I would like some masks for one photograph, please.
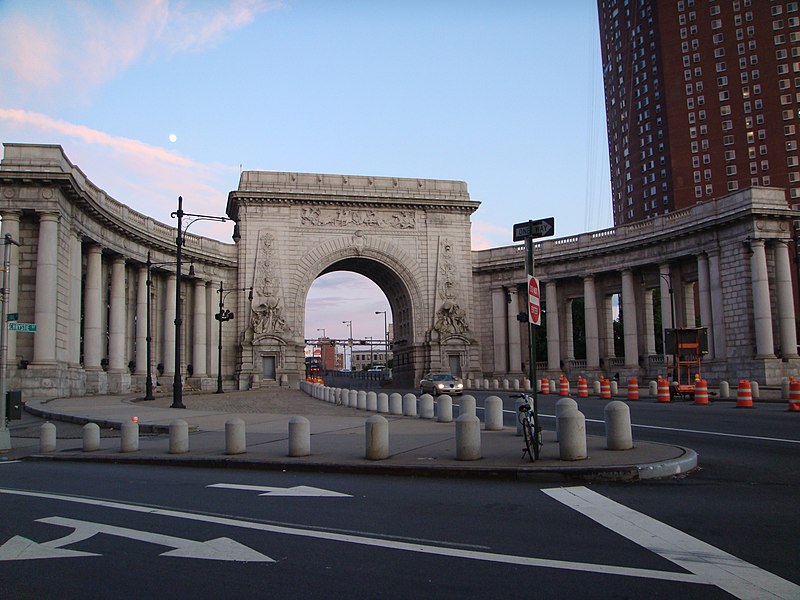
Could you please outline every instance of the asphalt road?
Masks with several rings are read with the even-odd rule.
[[[154,596],[247,598],[258,597],[502,598],[542,595],[553,598],[729,598],[800,597],[797,563],[800,522],[796,515],[800,452],[800,419],[777,403],[746,410],[719,401],[705,408],[684,403],[663,405],[648,401],[630,404],[635,438],[692,446],[700,455],[701,470],[687,477],[635,483],[561,487],[545,484],[415,478],[35,462],[0,463],[0,583],[17,598],[110,598]],[[603,400],[580,401],[590,433],[602,434]],[[556,397],[541,397],[540,410],[545,426],[552,425]],[[302,485],[346,495],[316,495]],[[68,551],[93,554],[63,556]]]

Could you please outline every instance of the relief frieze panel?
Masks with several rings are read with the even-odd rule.
[[[403,229],[411,230],[416,228],[416,216],[414,210],[386,212],[367,209],[362,210],[345,208],[333,209],[310,207],[302,207],[300,221],[302,226],[323,226],[346,227],[350,226],[384,228]]]

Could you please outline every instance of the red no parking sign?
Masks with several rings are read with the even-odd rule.
[[[528,291],[529,323],[537,325],[541,325],[540,293],[539,282],[537,278],[529,274],[528,279]]]

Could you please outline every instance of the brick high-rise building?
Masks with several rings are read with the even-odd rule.
[[[754,185],[786,188],[788,203],[800,206],[800,153],[798,146],[800,119],[800,11],[797,1],[765,0],[598,0],[611,174],[614,222],[620,224],[641,220]]]

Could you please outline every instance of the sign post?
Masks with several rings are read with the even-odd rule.
[[[10,451],[12,447],[10,432],[7,426],[6,401],[7,389],[7,368],[8,336],[5,328],[0,326],[0,452]],[[0,312],[0,325],[9,320],[9,291],[10,251],[9,244],[21,245],[7,232],[3,238],[4,251],[3,264],[2,289],[0,289],[0,296],[2,300],[2,308]],[[14,322],[8,322],[9,329]]]
[[[541,435],[541,428],[539,423],[537,387],[536,326],[541,324],[540,292],[539,281],[534,275],[534,262],[533,239],[554,235],[554,217],[514,224],[513,229],[513,241],[519,241],[524,240],[526,252],[525,268],[528,279],[528,303],[529,355],[529,377],[532,389],[534,427],[537,438]]]

